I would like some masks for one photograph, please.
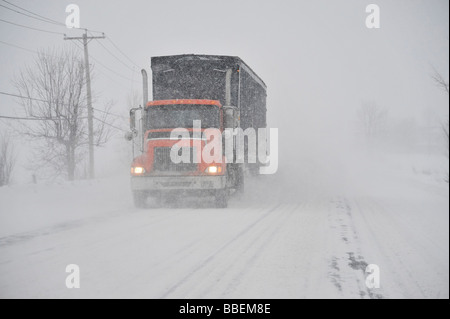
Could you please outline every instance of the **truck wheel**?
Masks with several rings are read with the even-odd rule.
[[[228,191],[226,190],[219,190],[221,191],[217,191],[215,195],[215,204],[216,208],[227,208],[228,206]]]
[[[145,208],[146,206],[147,197],[147,193],[144,191],[133,191],[133,198],[135,207],[140,208]]]

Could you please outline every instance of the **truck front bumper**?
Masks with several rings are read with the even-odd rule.
[[[131,190],[156,190],[160,191],[167,190],[204,190],[208,189],[212,190],[217,189],[222,189],[226,187],[226,176],[131,176]]]

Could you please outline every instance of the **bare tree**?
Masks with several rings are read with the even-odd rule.
[[[9,136],[4,134],[0,134],[0,186],[8,185],[11,179],[11,175],[15,165],[16,159],[14,152],[14,149],[11,143],[11,140]]]
[[[359,123],[364,134],[366,138],[370,141],[381,136],[381,134],[385,131],[387,122],[387,110],[379,106],[374,102],[363,102],[357,114]]]
[[[448,119],[446,124],[445,122],[442,126],[442,128],[444,135],[446,143],[447,151],[447,158],[449,155],[449,145],[450,147],[449,140],[449,123]]]
[[[448,96],[449,92],[449,84],[439,72],[434,68],[433,67],[434,72],[432,76],[431,76],[434,81],[435,81],[436,85],[447,93]],[[447,122],[441,124],[442,128],[442,129],[446,143],[447,153],[447,157],[449,154],[449,120],[447,120]]]
[[[441,73],[439,73],[434,67],[433,70],[434,72],[431,77],[434,80],[436,85],[449,95],[449,85],[448,81],[445,80]],[[442,123],[441,125],[446,144],[446,152],[447,158],[449,155],[449,146],[450,148],[449,139],[449,121],[447,118],[447,121]],[[447,184],[449,181],[449,176],[447,172],[446,180]]]
[[[21,97],[20,102],[27,117],[37,119],[20,125],[21,131],[34,140],[39,141],[38,145],[36,165],[50,167],[56,176],[65,175],[70,180],[74,179],[77,166],[85,155],[88,142],[86,93],[85,80],[85,71],[83,62],[74,50],[64,51],[49,50],[40,52],[32,65],[25,67],[13,81],[18,93]],[[109,119],[107,107],[96,119],[94,129],[95,145],[105,144],[109,137],[110,126],[106,125]]]
[[[433,73],[432,78],[435,82],[437,86],[444,90],[448,95],[449,93],[449,84],[443,77],[435,68]]]

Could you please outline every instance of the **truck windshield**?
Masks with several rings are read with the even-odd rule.
[[[153,129],[176,128],[180,127],[185,128],[193,128],[193,120],[201,120],[201,128],[219,128],[219,108],[214,105],[162,105],[160,106],[152,106],[148,108],[147,119],[147,129]]]

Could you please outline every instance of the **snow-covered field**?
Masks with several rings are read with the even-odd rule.
[[[449,298],[449,206],[448,183],[402,157],[397,160],[390,159],[391,165],[381,165],[381,159],[351,170],[343,164],[341,172],[317,175],[313,164],[295,175],[285,167],[277,175],[256,177],[247,184],[245,199],[232,199],[229,209],[214,209],[208,202],[168,203],[169,207],[141,210],[133,207],[127,176],[53,185],[18,185],[0,188],[0,297],[78,298],[85,297],[216,298]],[[68,289],[65,284],[67,264],[77,264],[80,268],[81,289]],[[367,264],[377,264],[380,269],[380,289],[370,289],[365,286]]]

